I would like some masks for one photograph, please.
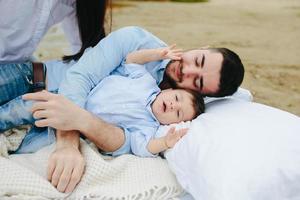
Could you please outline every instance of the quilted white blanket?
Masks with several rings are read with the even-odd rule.
[[[175,199],[183,193],[183,190],[168,167],[167,162],[160,158],[142,158],[131,155],[126,155],[114,158],[102,156],[89,145],[85,141],[81,141],[81,150],[86,160],[86,164],[85,173],[81,181],[71,194],[66,194],[58,192],[46,179],[46,170],[48,157],[55,147],[54,145],[48,146],[33,154],[13,155],[4,158],[5,150],[12,148],[19,143],[15,141],[14,145],[5,137],[1,133],[0,141],[2,156],[0,159],[0,199],[94,199],[160,199]],[[22,139],[20,135],[16,138]]]

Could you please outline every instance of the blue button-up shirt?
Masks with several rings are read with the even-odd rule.
[[[107,122],[115,125],[123,129],[125,134],[125,142],[122,147],[112,154],[116,156],[127,153],[132,153],[139,156],[148,157],[155,156],[148,151],[147,146],[151,138],[154,138],[156,132],[160,124],[152,112],[151,105],[157,95],[160,91],[155,79],[147,71],[143,65],[133,64],[126,64],[122,65],[122,76],[118,75],[111,75],[105,78],[100,82],[97,85],[89,94],[85,106],[86,109]]]
[[[156,37],[147,31],[138,27],[125,27],[110,34],[98,43],[95,47],[84,53],[84,54],[77,63],[72,66],[67,72],[65,77],[60,86],[59,93],[64,95],[81,107],[84,107],[86,99],[90,91],[104,78],[111,74],[115,74],[124,75],[124,70],[121,65],[128,54],[139,49],[146,49],[163,47],[167,45]],[[152,76],[158,85],[162,81],[165,68],[167,64],[170,60],[164,60],[160,61],[150,62],[144,65],[146,69]]]

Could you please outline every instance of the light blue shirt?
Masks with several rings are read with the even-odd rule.
[[[140,156],[147,157],[151,157],[155,156],[148,151],[147,146],[150,139],[154,138],[156,132],[160,124],[152,112],[151,105],[160,90],[154,78],[147,71],[143,65],[133,64],[123,64],[122,67],[122,76],[118,75],[111,75],[105,78],[89,93],[85,107],[90,112],[107,122],[115,125],[123,129],[125,134],[125,142],[121,148],[111,154],[115,156],[130,153]]]
[[[124,75],[124,70],[121,65],[128,53],[141,49],[157,48],[166,46],[166,44],[156,37],[144,29],[137,27],[126,27],[113,32],[98,43],[95,47],[84,53],[80,60],[69,69],[59,88],[59,93],[64,95],[81,107],[84,107],[89,92],[104,78],[111,74]],[[170,60],[163,60],[161,61],[150,62],[144,65],[146,69],[152,76],[158,85],[162,81],[165,68]]]

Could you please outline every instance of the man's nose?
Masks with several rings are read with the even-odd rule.
[[[193,67],[184,67],[182,70],[183,75],[187,76],[194,75],[199,75],[200,73],[200,69]]]

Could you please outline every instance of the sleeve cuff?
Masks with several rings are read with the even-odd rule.
[[[130,134],[127,129],[125,129],[121,127],[119,127],[123,129],[125,137],[125,141],[123,145],[117,150],[113,152],[107,152],[107,154],[109,154],[113,156],[119,156],[125,154],[129,154],[131,153],[130,144]]]

